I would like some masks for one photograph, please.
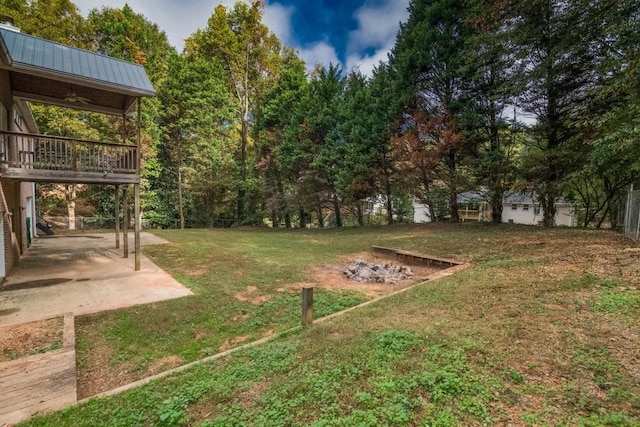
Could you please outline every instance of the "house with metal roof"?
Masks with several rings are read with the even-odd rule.
[[[2,215],[2,226],[0,230],[0,254],[4,254],[4,263],[0,263],[0,278],[8,275],[26,249],[31,237],[35,237],[35,182],[79,184],[113,184],[117,219],[121,189],[125,196],[122,200],[126,204],[126,192],[133,185],[135,203],[136,271],[140,269],[140,197],[140,107],[142,98],[154,96],[155,91],[142,65],[128,62],[24,34],[8,23],[2,23],[0,27],[0,208]],[[39,103],[118,116],[125,126],[136,128],[135,138],[125,135],[118,141],[88,141],[38,133],[30,109],[30,103]],[[126,225],[123,229],[124,256],[128,256]],[[116,220],[116,247],[120,247],[120,225]]]

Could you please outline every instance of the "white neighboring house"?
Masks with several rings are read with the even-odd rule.
[[[413,201],[414,223],[427,223],[432,222],[432,219],[428,207],[424,204],[418,199],[414,197]]]
[[[488,205],[484,200],[484,195],[482,191],[470,191],[457,194],[458,210],[460,221],[481,221],[490,219]],[[432,221],[428,206],[418,199],[414,197],[413,201],[414,219],[414,223],[427,223]]]
[[[506,192],[503,198],[502,222],[529,225],[540,225],[543,220],[543,212],[539,203],[530,195],[514,192]],[[458,198],[460,219],[464,221],[490,221],[491,211],[488,204],[484,199],[480,191],[459,193]],[[573,203],[559,197],[555,205],[556,209],[555,226],[577,227],[577,220]],[[414,223],[426,223],[432,221],[427,207],[417,199],[413,199]]]
[[[532,196],[520,193],[505,193],[503,200],[502,222],[529,225],[538,225],[542,223],[544,213],[538,201]],[[571,202],[561,198],[558,198],[555,204],[556,209],[555,222],[555,226],[564,226],[573,227],[577,226],[577,220],[574,207]]]

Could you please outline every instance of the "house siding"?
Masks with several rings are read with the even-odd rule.
[[[12,104],[10,83],[9,76],[9,72],[5,70],[0,69],[0,101],[4,106],[7,111],[11,111]],[[6,128],[2,130],[7,130]]]
[[[520,200],[509,201],[508,199],[503,203],[502,222],[527,225],[541,225],[544,213],[542,209],[536,210],[537,203],[530,198],[527,200],[518,199]],[[577,226],[577,222],[574,207],[567,203],[559,201],[556,205],[555,225],[573,227]],[[477,201],[478,209],[468,210],[461,208],[459,213],[462,220],[487,221],[491,221],[491,210],[485,201]],[[428,215],[428,209],[416,199],[413,200],[414,223],[423,223],[432,221]],[[469,200],[457,200],[461,206]]]
[[[413,203],[414,219],[414,223],[427,223],[432,221],[430,217],[428,207],[418,201],[414,199]]]
[[[17,236],[21,236],[22,228],[20,225],[20,208],[19,204],[20,194],[20,187],[18,183],[9,180],[1,179],[0,181],[6,202],[9,210],[8,215],[4,215],[3,228],[5,254],[5,274],[9,275],[13,268],[18,264],[20,255],[20,242]]]
[[[18,265],[20,257],[27,249],[28,238],[26,234],[32,232],[26,228],[26,217],[34,218],[34,212],[27,212],[28,198],[32,199],[32,207],[35,203],[34,184],[27,182],[22,183],[2,178],[0,182],[4,199],[9,212],[4,212],[4,204],[0,204],[0,211],[2,211],[2,236],[4,244],[4,260],[5,266],[4,273],[6,277]],[[25,133],[30,131],[29,120],[24,120],[21,116],[19,121],[14,120],[14,113],[19,115],[11,98],[11,90],[8,71],[0,70],[0,99],[2,111],[2,119],[0,125],[1,130]],[[21,147],[22,151],[30,147]]]
[[[529,225],[538,225],[542,223],[544,215],[544,212],[541,208],[536,215],[536,209],[534,204],[528,204],[528,210],[524,210],[524,204],[517,204],[517,209],[514,210],[511,202],[503,204],[502,222]],[[571,206],[561,205],[556,205],[555,226],[575,226],[575,217]]]

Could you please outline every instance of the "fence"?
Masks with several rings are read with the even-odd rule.
[[[625,212],[625,235],[630,238],[640,242],[640,191],[636,190],[634,191],[632,186],[628,194]]]
[[[91,217],[75,216],[75,230],[115,230],[115,217]],[[202,228],[228,228],[239,224],[237,220],[231,219],[218,218],[211,220],[206,223],[199,222],[187,219],[185,224],[187,228],[197,227]],[[180,222],[178,219],[162,220],[162,225],[159,225],[158,220],[143,218],[141,224],[143,229],[160,228],[172,228],[176,229],[180,227]],[[54,230],[60,231],[69,229],[69,220],[68,216],[45,216],[44,219],[47,223],[51,224]],[[129,228],[134,228],[133,218],[130,218]],[[120,218],[122,228],[122,217],[121,220]]]
[[[115,229],[115,218],[97,217],[91,217],[75,216],[75,230],[94,229]],[[69,229],[69,218],[66,216],[44,216],[44,220],[52,225],[55,230],[65,230]]]

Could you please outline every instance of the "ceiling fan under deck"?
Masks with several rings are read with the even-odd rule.
[[[64,101],[72,103],[88,104],[90,101],[90,99],[85,97],[79,96],[74,92],[67,92],[65,96]]]

